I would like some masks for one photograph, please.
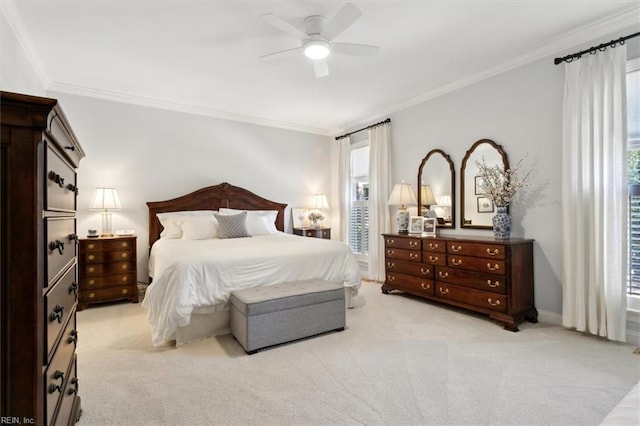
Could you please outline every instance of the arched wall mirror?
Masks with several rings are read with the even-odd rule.
[[[474,143],[466,153],[463,159],[460,172],[461,179],[460,190],[461,213],[460,224],[462,228],[493,229],[492,219],[496,211],[492,201],[482,191],[478,168],[476,162],[482,162],[483,158],[485,162],[488,166],[502,165],[503,169],[507,170],[509,167],[507,155],[502,148],[503,147],[488,139],[481,139]]]
[[[433,149],[424,157],[419,167],[417,183],[417,188],[418,210],[424,216],[438,218],[438,228],[455,228],[455,173],[453,163],[449,155],[439,149]]]

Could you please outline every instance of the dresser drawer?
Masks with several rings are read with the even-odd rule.
[[[468,242],[450,241],[448,244],[448,254],[473,256],[505,260],[505,245],[486,243],[474,243]]]
[[[73,311],[74,305],[76,301],[78,285],[76,281],[76,265],[73,265],[45,296],[45,310],[47,329],[45,346],[47,350],[47,359],[49,358],[59,335],[65,323]]]
[[[135,265],[131,262],[117,262],[113,263],[92,264],[84,265],[80,270],[80,276],[84,278],[85,277],[98,276],[102,275],[115,274],[120,274],[135,270]]]
[[[67,211],[71,212],[76,210],[76,175],[75,170],[66,163],[51,144],[47,144],[46,167],[46,176],[45,209],[57,211]]]
[[[82,289],[79,296],[81,304],[99,302],[120,300],[120,299],[136,297],[137,291],[137,285],[134,283],[133,285],[91,290],[86,291]]]
[[[419,238],[404,237],[390,236],[386,236],[385,239],[385,248],[396,248],[414,250],[421,250],[422,244],[421,246],[422,240]]]
[[[66,218],[62,219],[56,218],[47,218],[45,221],[45,232],[46,238],[45,243],[47,269],[47,285],[50,285],[59,275],[76,257],[75,225],[75,218]]]
[[[82,256],[82,260],[87,263],[96,263],[113,262],[126,261],[134,257],[133,250],[118,250],[116,251],[103,251],[87,252],[83,252]]]
[[[385,251],[387,257],[396,259],[407,260],[416,262],[420,262],[422,257],[422,252],[415,250],[409,250],[393,248],[387,248]]]
[[[501,260],[464,256],[449,254],[447,261],[447,266],[454,268],[494,274],[505,275],[505,262]]]
[[[90,252],[96,252],[120,250],[132,250],[135,246],[136,238],[118,238],[113,240],[105,239],[84,239],[80,241],[83,247],[83,251]]]
[[[422,255],[422,261],[427,264],[443,266],[447,265],[446,264],[447,258],[446,254],[438,252],[433,253],[429,252],[424,252]]]
[[[65,337],[71,335],[71,331],[75,330],[75,323],[74,319],[70,321],[65,329],[63,337],[58,345],[53,357],[44,374],[44,378],[46,399],[47,424],[52,424],[52,420],[57,406],[68,380],[68,373],[75,350],[76,340]]]
[[[438,281],[446,282],[467,287],[503,294],[506,294],[505,277],[497,275],[484,274],[471,272],[455,268],[436,267],[435,274],[435,279]]]
[[[54,424],[65,424],[67,420],[71,420],[71,424],[75,424],[77,419],[72,419],[71,416],[79,385],[77,375],[76,360],[76,356],[74,355],[70,368],[67,375],[69,377],[67,381],[62,395],[62,399],[59,404],[59,407]]]
[[[82,289],[89,290],[120,286],[126,286],[127,284],[136,283],[136,277],[134,273],[129,273],[125,274],[121,274],[104,276],[88,277],[80,276]]]
[[[419,277],[429,278],[432,279],[433,277],[433,266],[420,263],[413,262],[393,259],[386,259],[386,271],[391,272],[395,272],[402,273]]]
[[[431,279],[425,278],[419,278],[419,277],[392,272],[387,272],[385,282],[396,288],[412,292],[419,292],[422,294],[433,295],[434,287],[434,283]]]
[[[434,240],[426,239],[428,240],[424,240],[422,246],[425,253],[427,252],[444,253],[446,252],[446,242],[441,240]]]
[[[440,282],[435,282],[435,296],[440,298],[462,303],[497,312],[507,312],[507,297],[504,295],[467,288]]]

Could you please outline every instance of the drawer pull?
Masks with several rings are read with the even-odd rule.
[[[389,255],[393,255],[395,254],[395,250],[387,250],[387,254]]]
[[[418,246],[418,242],[416,241],[410,241],[409,244],[410,247],[414,248]]]
[[[88,270],[88,272],[93,272],[95,271],[95,267],[89,267]]]
[[[123,264],[121,267],[122,270],[124,270],[128,269],[128,264]]]
[[[72,342],[75,346],[77,344],[78,338],[78,333],[76,330],[72,330],[70,333],[68,338],[67,341],[70,345]]]
[[[92,279],[88,281],[88,285],[90,286],[95,284],[95,280]]]
[[[426,290],[430,290],[431,287],[430,284],[421,283],[421,285],[422,289]]]
[[[445,272],[439,271],[439,274],[440,278],[448,278],[448,272]]]
[[[88,258],[88,260],[93,260],[95,259],[95,255],[89,255]]]
[[[128,242],[125,242],[121,243],[121,245],[124,249],[125,248],[129,246],[129,243]]]
[[[78,283],[74,281],[73,281],[68,288],[68,292],[69,294],[73,293],[76,295],[77,295],[78,285]]]
[[[64,315],[64,307],[60,305],[56,305],[53,310],[50,314],[49,317],[49,321],[52,322],[57,320],[58,323],[61,323]]]
[[[64,251],[64,243],[59,240],[57,240],[49,242],[49,249],[50,251],[54,251],[57,249],[60,255],[62,255]]]
[[[420,271],[423,275],[430,275],[430,270],[428,269],[421,268]]]
[[[429,262],[430,261],[433,263],[437,262],[439,258],[438,256],[431,256],[430,254],[429,258]]]
[[[95,293],[89,293],[89,296],[87,296],[91,299],[95,298]]]
[[[433,250],[438,248],[439,246],[439,244],[437,243],[429,243],[429,248]]]
[[[395,281],[396,277],[394,276],[389,275],[387,278],[388,281],[390,282]]]
[[[387,243],[391,245],[395,244],[395,240],[393,239],[389,239],[388,238]]]
[[[69,388],[67,392],[68,395],[73,395],[73,394],[78,392],[78,378],[74,378],[70,380],[72,381],[70,383],[75,386],[73,388]]]
[[[72,184],[68,184],[66,187],[68,190],[78,195],[78,187]]]
[[[460,259],[452,258],[452,261],[453,265],[458,266],[462,265],[463,261],[464,260]]]
[[[453,252],[457,252],[456,253],[461,251],[462,250],[462,246],[460,245],[456,246],[452,245],[451,248]]]
[[[64,178],[63,178],[58,174],[53,171],[50,171],[48,175],[48,178],[55,183],[61,188],[65,187],[64,186]]]
[[[492,250],[488,248],[487,247],[486,252],[491,256],[495,256],[499,254],[499,249],[496,249]]]
[[[121,256],[122,258],[126,258],[128,257],[128,253],[122,253]]]
[[[53,383],[49,385],[48,392],[51,394],[55,393],[56,391],[61,393],[64,383],[64,374],[61,370],[56,370],[53,375],[53,379],[56,380],[60,380],[60,384],[58,385],[53,384]]]
[[[450,289],[446,288],[439,287],[439,292],[444,295],[448,294]]]
[[[87,248],[89,249],[93,249],[95,248],[95,244],[89,244]]]
[[[128,276],[123,276],[121,279],[122,282],[127,282],[128,280]]]
[[[497,264],[496,264],[492,267],[490,263],[487,263],[487,268],[492,271],[497,271],[499,269],[499,265]]]
[[[488,298],[487,300],[490,305],[493,306],[499,306],[500,304],[500,300],[496,300],[494,303],[492,300],[492,298]]]
[[[417,253],[410,253],[410,259],[414,260],[418,259],[420,255]]]
[[[500,282],[499,281],[495,281],[493,284],[491,280],[487,280],[487,285],[492,288],[496,288],[500,286]]]
[[[76,245],[79,241],[79,238],[77,234],[73,233],[72,233],[68,235],[68,240],[71,242],[75,241],[76,243]]]
[[[124,295],[128,294],[128,289],[122,289],[122,294]]]
[[[387,267],[390,268],[395,268],[395,263],[393,262],[387,262]]]

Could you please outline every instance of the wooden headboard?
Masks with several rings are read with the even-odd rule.
[[[159,239],[163,228],[156,215],[157,213],[198,210],[217,210],[221,208],[229,208],[245,210],[277,210],[278,212],[275,223],[276,228],[284,232],[284,210],[287,205],[265,199],[243,188],[235,186],[225,182],[218,185],[206,187],[185,195],[169,200],[146,203],[149,211],[149,248]]]

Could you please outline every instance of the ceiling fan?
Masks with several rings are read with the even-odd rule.
[[[333,39],[345,30],[361,16],[362,12],[354,5],[347,2],[331,20],[321,15],[312,15],[305,18],[303,31],[275,15],[267,14],[262,16],[263,20],[284,32],[301,39],[301,46],[276,52],[259,57],[262,58],[277,58],[302,53],[313,62],[315,74],[317,78],[329,75],[327,57],[332,53],[338,53],[359,56],[372,56],[378,53],[379,47],[370,45],[351,43],[334,42]]]

